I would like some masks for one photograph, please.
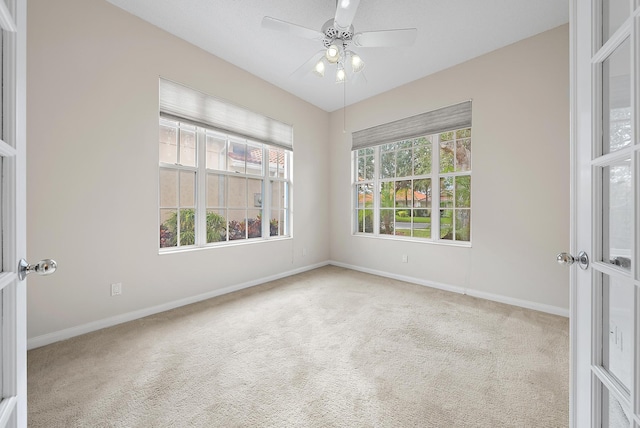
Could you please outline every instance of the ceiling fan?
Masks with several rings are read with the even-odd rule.
[[[296,36],[321,42],[324,48],[315,54],[292,74],[296,74],[300,71],[304,72],[311,70],[318,76],[323,77],[328,64],[335,64],[337,68],[336,75],[336,83],[341,83],[347,81],[347,69],[345,65],[349,64],[354,77],[360,74],[365,65],[361,57],[351,50],[351,47],[393,47],[410,46],[414,43],[418,30],[414,28],[374,31],[355,33],[352,23],[356,13],[360,0],[337,0],[335,17],[328,20],[319,31],[270,17],[265,16],[262,21],[262,27],[268,29],[286,33]]]

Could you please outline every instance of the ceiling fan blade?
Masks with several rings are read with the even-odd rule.
[[[336,15],[335,13],[334,23],[335,27],[339,30],[348,30],[352,23],[356,13],[360,0],[337,0]]]
[[[316,30],[314,30],[291,23],[270,17],[265,16],[262,21],[262,27],[271,30],[279,31],[303,38],[320,41],[324,38],[324,34]]]
[[[320,59],[324,54],[325,50],[321,50],[317,52],[299,67],[293,72],[292,72],[290,76],[299,78],[304,76],[312,72],[315,66]]]
[[[354,34],[352,42],[353,46],[362,47],[388,47],[411,46],[415,41],[417,34],[417,29],[413,28],[401,29],[390,30],[374,31]]]

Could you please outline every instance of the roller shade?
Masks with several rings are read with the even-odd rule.
[[[260,142],[293,151],[293,131],[292,126],[264,116],[233,104],[168,80],[160,78],[159,82],[159,104],[161,116],[184,121],[245,137]]]
[[[471,100],[450,106],[369,128],[352,133],[352,150],[413,138],[472,126],[471,125],[472,113]]]

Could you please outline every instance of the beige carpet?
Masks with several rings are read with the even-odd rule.
[[[29,427],[493,427],[568,427],[568,319],[329,266],[246,290],[149,317],[30,351],[28,357]]]

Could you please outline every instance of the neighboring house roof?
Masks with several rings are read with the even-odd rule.
[[[255,148],[251,147],[246,153],[246,162],[249,163],[258,165],[262,164],[263,160],[263,152],[261,148]],[[282,151],[276,150],[269,150],[269,164],[278,164],[282,167],[284,164],[284,155]],[[231,151],[228,155],[229,158],[239,161],[244,162],[245,160],[245,153],[238,153]]]

